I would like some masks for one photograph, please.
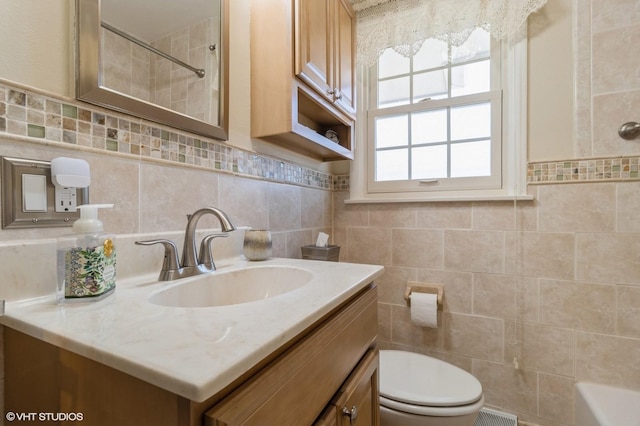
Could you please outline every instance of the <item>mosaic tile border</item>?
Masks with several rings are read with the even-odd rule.
[[[73,100],[62,100],[55,97],[0,82],[0,136],[24,136],[33,138],[137,156],[165,160],[177,163],[204,167],[217,171],[237,174],[279,182],[328,190],[333,190],[334,179],[332,175],[290,162],[235,148],[220,142],[170,128],[127,115],[110,111]],[[344,186],[344,178],[339,178],[338,182]]]
[[[0,136],[21,136],[127,154],[135,156],[160,159],[182,164],[199,166],[222,172],[233,173],[278,182],[328,190],[345,191],[350,189],[350,175],[331,175],[305,166],[232,147],[223,143],[163,126],[127,115],[113,112],[73,100],[64,100],[27,89],[0,82]],[[640,180],[640,156],[600,158],[528,163],[527,184],[592,182],[630,180]]]
[[[629,157],[603,158],[581,159],[561,161],[529,163],[527,173],[527,180],[529,184],[553,183],[567,183],[590,182],[613,181],[627,181],[640,180],[640,156],[631,156]]]

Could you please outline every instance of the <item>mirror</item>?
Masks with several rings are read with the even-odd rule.
[[[80,100],[187,131],[226,141],[228,130],[228,0],[182,0],[178,2],[160,2],[154,0],[77,0],[76,97]]]

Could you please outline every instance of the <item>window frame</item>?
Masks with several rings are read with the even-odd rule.
[[[532,199],[526,192],[527,95],[527,44],[526,25],[522,30],[511,39],[502,41],[499,49],[500,61],[499,69],[501,105],[499,130],[492,129],[493,134],[500,136],[501,143],[499,183],[484,184],[469,182],[478,178],[447,178],[459,180],[457,186],[441,181],[434,185],[416,182],[398,190],[396,182],[406,183],[411,181],[395,181],[370,183],[374,180],[373,168],[375,152],[373,137],[372,121],[369,117],[370,92],[368,84],[371,80],[370,69],[359,64],[358,71],[361,97],[358,101],[358,115],[356,125],[356,137],[355,158],[350,167],[350,198],[347,203],[371,202],[434,201]],[[412,105],[396,107],[400,111]],[[498,96],[497,92],[492,91],[492,96]],[[477,95],[469,95],[469,101]],[[434,99],[434,105],[438,105]]]

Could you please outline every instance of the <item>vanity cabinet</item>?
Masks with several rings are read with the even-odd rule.
[[[261,138],[292,150],[326,161],[341,159],[353,159],[353,146],[355,134],[355,16],[348,0],[273,0],[274,1],[251,1],[251,137]]]
[[[341,388],[323,414],[313,426],[362,426],[379,425],[379,409],[378,404],[379,398],[378,381],[379,359],[378,352],[373,350],[368,353]]]
[[[220,392],[201,402],[192,401],[113,368],[6,327],[4,331],[5,341],[5,410],[19,413],[81,413],[85,423],[94,426],[153,424],[159,426],[288,425],[329,425],[323,419],[337,424],[378,425],[378,350],[376,346],[377,320],[377,288],[371,284],[271,354],[233,381]],[[345,406],[351,411],[355,405],[358,414],[353,423],[342,411]]]

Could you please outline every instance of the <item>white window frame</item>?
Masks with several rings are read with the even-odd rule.
[[[460,186],[456,187],[444,181],[429,183],[412,182],[414,188],[398,188],[395,182],[378,182],[374,185],[370,185],[374,178],[373,164],[375,153],[374,138],[369,136],[373,130],[368,114],[369,96],[368,88],[370,79],[369,70],[362,66],[358,68],[359,92],[364,95],[359,98],[356,132],[355,160],[351,163],[350,174],[350,198],[346,203],[377,202],[459,201],[533,199],[526,192],[527,97],[527,48],[526,25],[523,30],[513,38],[518,41],[505,40],[501,42],[500,55],[502,98],[501,129],[492,129],[492,140],[497,134],[501,139],[501,146],[499,182],[478,185],[473,183],[474,178],[455,179]],[[408,106],[396,108],[412,108]],[[500,95],[495,92],[492,96]]]

